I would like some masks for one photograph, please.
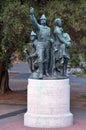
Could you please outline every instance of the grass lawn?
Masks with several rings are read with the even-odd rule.
[[[86,73],[80,72],[82,73],[77,73],[75,74],[77,77],[86,78]]]

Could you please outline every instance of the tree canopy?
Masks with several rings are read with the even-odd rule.
[[[0,34],[0,60],[4,60],[6,64],[7,67],[9,63],[13,52],[16,50],[23,52],[23,47],[28,41],[29,43],[29,35],[31,31],[33,28],[30,21],[29,16],[29,10],[31,6],[35,8],[35,14],[38,20],[42,14],[43,13],[45,13],[47,17],[48,21],[47,21],[49,25],[52,29],[52,33],[53,33],[54,23],[55,18],[59,18],[58,17],[62,19],[63,23],[64,30],[68,32],[70,35],[74,43],[77,43],[76,48],[78,48],[76,52],[77,54],[80,53],[84,53],[86,56],[86,42],[85,44],[86,38],[86,1],[84,0],[42,0],[13,0],[1,0],[1,3],[0,8],[1,6],[0,14],[1,12],[0,19],[0,25],[1,29]],[[71,52],[72,54],[73,52],[73,48]],[[80,46],[80,50],[79,48]]]

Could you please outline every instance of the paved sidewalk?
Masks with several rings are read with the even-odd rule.
[[[13,64],[13,68],[12,66],[9,70],[9,73],[16,73],[14,74],[19,73],[30,73],[29,65],[28,62],[22,62],[22,61],[16,64]]]

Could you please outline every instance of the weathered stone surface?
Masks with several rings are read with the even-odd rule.
[[[24,124],[25,126],[36,127],[48,128],[55,127],[62,127],[69,126],[73,124],[73,116],[71,112],[70,114],[70,90],[69,79],[51,80],[41,80],[29,79],[28,82],[28,90],[27,107],[27,112],[24,116]]]

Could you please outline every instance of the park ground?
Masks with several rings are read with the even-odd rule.
[[[71,112],[73,113],[74,117],[74,122],[73,126],[62,128],[52,128],[48,129],[48,128],[45,129],[25,127],[24,124],[24,113],[26,112],[27,108],[27,93],[26,89],[27,89],[28,78],[30,73],[28,63],[21,62],[17,64],[16,64],[9,70],[10,82],[10,88],[14,91],[4,94],[0,95],[0,130],[86,130],[86,79],[78,78],[71,75],[70,76],[71,95]]]

